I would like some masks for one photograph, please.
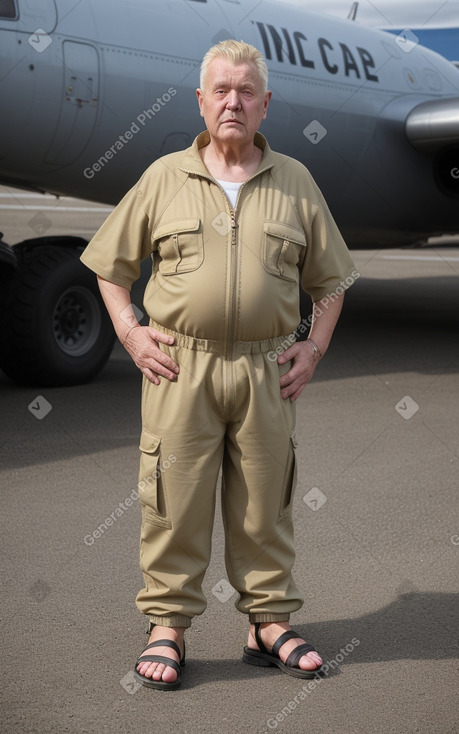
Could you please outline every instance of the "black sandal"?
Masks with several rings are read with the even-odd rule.
[[[178,688],[181,684],[181,669],[185,664],[185,643],[184,646],[184,651],[179,665],[175,660],[171,658],[159,655],[145,655],[141,654],[137,660],[134,667],[134,678],[143,685],[152,688],[167,690],[173,690]],[[140,663],[145,661],[150,662],[160,662],[174,669],[177,673],[177,678],[174,682],[169,682],[161,680],[155,680],[149,677],[143,675],[137,671],[137,667]],[[152,642],[145,647],[143,652],[154,647],[168,647],[174,650],[180,658],[180,650],[178,646],[173,640],[163,639]]]
[[[298,667],[298,663],[301,657],[309,652],[317,652],[313,646],[307,643],[299,644],[289,655],[285,663],[281,661],[278,653],[283,644],[290,639],[297,638],[301,638],[300,634],[293,630],[289,630],[280,635],[273,645],[271,653],[267,650],[260,636],[259,631],[261,623],[255,623],[255,638],[260,649],[258,650],[244,646],[243,661],[248,664],[266,667],[276,666],[285,673],[294,677],[301,678],[313,678],[323,673],[323,666],[320,666],[313,670],[304,670]]]

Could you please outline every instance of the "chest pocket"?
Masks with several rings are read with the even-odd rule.
[[[193,271],[200,267],[204,259],[203,240],[203,233],[200,219],[194,218],[163,223],[156,228],[153,233],[153,240],[157,246],[160,259],[158,267],[160,273],[167,276]]]
[[[280,222],[268,221],[264,223],[263,248],[263,264],[266,271],[285,280],[297,282],[298,278],[298,264],[304,253],[307,245],[304,232],[291,225]]]

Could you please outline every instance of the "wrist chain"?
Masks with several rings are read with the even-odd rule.
[[[318,359],[321,359],[323,355],[320,349],[313,339],[312,339],[308,337],[306,341],[310,342],[313,348],[314,352],[314,357]]]

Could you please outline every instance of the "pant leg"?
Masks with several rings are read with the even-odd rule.
[[[268,360],[266,354],[241,356],[235,363],[233,372],[236,390],[236,408],[233,422],[228,425],[223,463],[223,483],[222,505],[226,539],[225,558],[229,580],[241,595],[235,606],[242,612],[248,613],[252,622],[286,621],[291,613],[301,607],[303,600],[293,581],[291,571],[295,558],[293,539],[292,503],[296,479],[295,454],[294,450],[295,404],[281,399],[279,382],[280,374],[288,371],[290,365],[279,366]]]
[[[201,586],[210,558],[212,528],[215,511],[215,490],[222,457],[225,426],[219,413],[218,402],[220,386],[219,372],[215,366],[216,356],[207,353],[178,347],[169,348],[170,356],[180,364],[181,370],[176,383],[163,379],[158,387],[145,380],[143,385],[141,453],[139,491],[142,513],[140,560],[145,585],[136,598],[138,609],[149,616],[151,622],[167,626],[190,626],[192,617],[205,611],[206,602]]]

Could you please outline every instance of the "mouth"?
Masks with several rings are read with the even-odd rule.
[[[230,119],[224,120],[223,119],[222,124],[242,124],[242,122],[241,121],[237,119],[232,118]]]

